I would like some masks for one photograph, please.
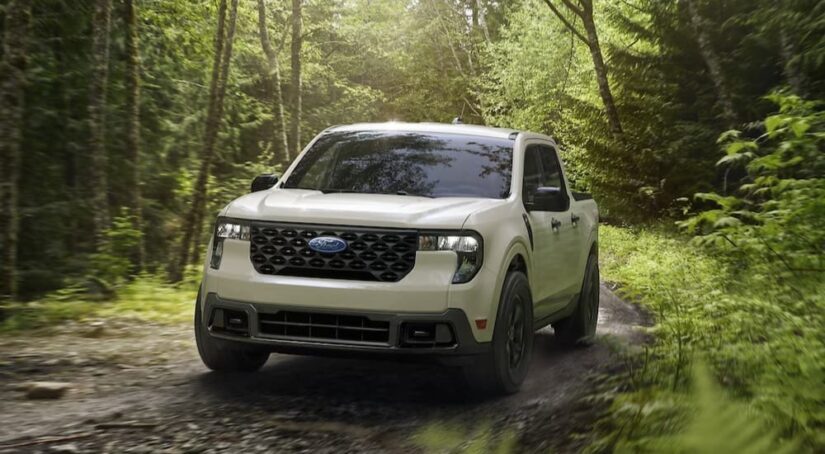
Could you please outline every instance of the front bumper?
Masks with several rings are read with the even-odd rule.
[[[441,314],[452,309],[460,310],[471,321],[486,320],[486,329],[480,329],[472,322],[470,329],[476,342],[485,343],[491,341],[501,283],[496,269],[490,266],[483,266],[475,278],[466,284],[451,284],[456,264],[456,254],[450,251],[418,252],[415,267],[399,282],[377,282],[341,279],[326,279],[262,274],[256,271],[249,257],[249,242],[229,239],[224,241],[223,258],[219,269],[212,269],[207,263],[204,268],[203,294],[215,293],[225,300],[258,303],[268,307],[295,307],[318,312],[333,312],[342,310],[355,313],[426,314]],[[493,258],[489,263],[497,262]]]
[[[448,309],[440,313],[396,313],[324,309],[245,302],[222,298],[215,293],[208,293],[202,305],[202,320],[211,336],[223,340],[261,345],[280,353],[302,354],[433,358],[448,364],[462,364],[476,356],[489,353],[490,342],[481,343],[476,341],[466,314],[460,309]],[[290,327],[302,332],[300,337],[284,332],[274,333],[271,329],[271,320],[283,311],[292,314],[312,314],[328,320],[343,318],[367,320],[367,324],[379,326],[384,338],[365,341],[357,339],[333,339],[328,336],[313,337],[307,323],[291,323]],[[440,335],[449,330],[449,342],[423,342],[415,345],[409,341],[413,327],[431,327],[441,326]],[[234,314],[235,319],[241,321],[237,327],[229,328],[215,318],[219,313],[221,318],[228,314]],[[327,326],[314,325],[316,330],[333,330]]]

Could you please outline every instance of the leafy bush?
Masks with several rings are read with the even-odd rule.
[[[134,218],[127,208],[122,208],[119,214],[112,219],[112,225],[104,232],[105,240],[99,251],[90,256],[90,277],[99,283],[105,289],[109,290],[123,279],[131,274],[133,266],[131,259],[141,240],[142,232],[134,228]]]
[[[698,362],[694,368],[691,399],[692,411],[687,419],[684,431],[674,436],[666,436],[659,439],[654,443],[657,452],[666,453],[716,453],[781,454],[798,452],[798,444],[794,441],[777,441],[777,432],[768,428],[763,419],[750,414],[746,405],[732,400],[718,387],[704,363]]]
[[[726,132],[718,139],[726,154],[718,163],[726,169],[726,176],[742,175],[734,194],[703,193],[696,196],[699,206],[710,207],[679,224],[686,231],[696,235],[691,241],[660,229],[632,231],[607,227],[602,230],[603,268],[606,279],[622,283],[622,293],[643,303],[656,317],[655,340],[640,360],[643,367],[633,368],[627,378],[632,391],[619,396],[614,407],[614,421],[625,421],[604,443],[623,449],[656,451],[662,434],[679,431],[696,398],[685,378],[697,353],[706,357],[714,376],[724,385],[725,391],[739,400],[746,413],[763,417],[782,436],[802,439],[801,450],[824,450],[825,446],[825,289],[823,255],[825,248],[825,118],[821,103],[806,101],[794,96],[775,94],[769,98],[779,105],[779,113],[765,118],[763,135],[752,139],[737,131]],[[719,420],[719,434],[739,423]]]
[[[700,193],[696,195],[696,199],[716,204],[717,208],[702,211],[681,224],[687,231],[698,233],[697,244],[713,246],[717,250],[738,258],[749,266],[767,266],[785,276],[825,272],[825,170],[825,113],[822,102],[806,101],[798,97],[775,94],[768,98],[780,106],[780,112],[764,119],[764,134],[752,140],[743,137],[740,131],[728,131],[719,138],[727,154],[717,164],[727,168],[727,172],[744,169],[746,175],[735,194]]]
[[[628,451],[658,452],[661,436],[677,433],[688,425],[687,418],[697,399],[689,380],[693,360],[698,354],[706,357],[713,375],[724,387],[725,392],[747,409],[747,414],[762,417],[783,436],[801,438],[800,451],[825,449],[825,283],[799,277],[792,279],[771,279],[721,255],[693,245],[684,237],[658,229],[632,230],[606,226],[601,229],[602,270],[605,280],[621,283],[620,294],[640,302],[652,312],[656,323],[650,330],[654,340],[641,355],[629,352],[629,372],[618,385],[625,390],[617,396],[608,425],[608,433],[596,447]]]

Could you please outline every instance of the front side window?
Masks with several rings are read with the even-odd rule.
[[[538,188],[557,188],[561,190],[562,196],[566,198],[566,190],[563,181],[561,166],[554,148],[548,145],[538,144],[531,144],[526,147],[524,158],[524,168],[522,184],[522,198],[526,206],[534,205],[536,195]]]
[[[540,158],[542,162],[543,176],[543,182],[542,186],[563,188],[561,167],[554,149],[548,146],[541,146]]]
[[[395,131],[348,131],[323,134],[307,152],[284,183],[283,188],[319,190],[325,192],[345,192],[379,194],[413,195],[431,197],[461,197],[506,198],[510,192],[513,146],[513,140],[456,134]]]
[[[542,181],[543,177],[541,168],[540,149],[538,146],[532,145],[527,147],[525,154],[524,168],[522,190],[522,198],[526,204],[533,204],[536,191],[539,187],[543,186]]]
[[[561,167],[554,149],[550,146],[533,144],[535,145],[528,145],[525,151],[525,157],[523,181],[523,193],[525,197],[532,196],[538,187],[555,187],[563,189],[563,184]]]

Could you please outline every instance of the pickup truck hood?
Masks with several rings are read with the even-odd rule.
[[[503,204],[506,200],[456,197],[432,198],[409,196],[374,194],[334,193],[325,194],[319,191],[291,189],[275,189],[246,195],[234,200],[221,215],[235,218],[289,222],[367,226],[460,229],[470,214],[477,211]]]

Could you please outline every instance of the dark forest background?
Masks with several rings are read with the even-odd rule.
[[[465,122],[526,129],[551,134],[563,145],[577,188],[596,193],[606,219],[630,222],[682,216],[694,193],[715,191],[729,196],[748,176],[742,161],[719,167],[719,134],[735,128],[752,140],[766,132],[759,121],[777,110],[777,101],[765,97],[773,93],[813,100],[825,97],[825,27],[822,2],[801,0],[771,1],[551,1],[497,2],[481,0],[271,1],[7,0],[2,3],[2,63],[3,293],[28,297],[65,285],[65,278],[88,273],[95,254],[128,252],[133,270],[165,271],[178,280],[186,264],[198,262],[216,210],[246,189],[251,176],[266,171],[278,172],[315,133],[330,125],[363,121],[447,121],[461,115]],[[122,231],[130,223],[135,232]]]

